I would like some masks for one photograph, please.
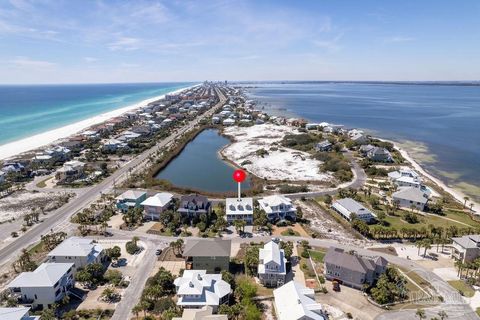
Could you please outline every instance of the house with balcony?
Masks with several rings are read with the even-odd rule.
[[[480,235],[466,235],[461,237],[452,237],[452,257],[463,262],[463,263],[467,263],[471,262],[480,257]]]
[[[47,255],[49,263],[73,263],[74,267],[73,268],[75,273],[79,269],[84,267],[89,264],[94,263],[102,263],[106,260],[105,251],[103,247],[91,239],[76,237],[70,237],[60,244]]]
[[[73,271],[74,267],[74,263],[42,263],[37,269],[32,272],[24,272],[19,275],[11,282],[7,286],[13,295],[17,297],[20,304],[28,304],[34,307],[47,308],[51,307],[55,303],[61,301],[67,295],[69,291],[74,285]]]
[[[211,209],[211,203],[207,197],[201,195],[195,194],[191,194],[189,195],[185,195],[180,198],[180,203],[177,212],[181,213],[183,216],[187,216],[191,218],[198,217],[202,214],[210,215]]]
[[[140,204],[144,209],[144,214],[145,218],[152,221],[159,220],[161,213],[168,209],[172,206],[173,194],[164,192],[158,193],[148,198]]]
[[[40,316],[31,316],[30,313],[30,308],[28,307],[12,307],[8,308],[8,307],[4,308],[0,307],[0,319],[3,320],[40,320]]]
[[[207,272],[215,273],[219,273],[223,270],[229,271],[231,244],[231,240],[215,239],[204,239],[192,240],[188,239],[185,244],[183,254],[186,264],[186,269],[198,269],[207,270]]]
[[[284,250],[280,248],[276,242],[271,241],[266,244],[259,250],[259,254],[258,275],[260,281],[264,286],[271,287],[277,287],[282,285],[285,283],[286,273],[286,260]]]
[[[253,198],[226,198],[226,205],[225,209],[226,211],[226,219],[228,224],[232,224],[235,220],[243,220],[249,225],[253,224]]]
[[[361,290],[366,285],[370,285],[384,273],[388,265],[388,261],[382,257],[363,257],[354,253],[349,253],[340,248],[330,247],[324,258],[324,266],[325,278],[329,280],[335,280],[344,285]]]
[[[213,314],[217,312],[219,306],[223,304],[228,303],[231,292],[231,286],[223,280],[221,274],[207,274],[206,270],[185,270],[182,276],[175,279],[174,284],[176,289],[177,301],[177,306],[183,307],[185,309],[199,309],[208,306],[212,307]]]
[[[142,191],[133,190],[129,190],[116,197],[116,207],[123,212],[127,212],[130,208],[141,208],[141,203],[146,200],[146,192]]]
[[[290,199],[282,195],[271,195],[258,200],[259,202],[260,208],[266,212],[267,217],[270,221],[274,221],[287,219],[292,220],[296,220],[296,209],[293,205]]]
[[[73,161],[68,161],[64,163],[62,167],[58,169],[55,175],[55,177],[58,183],[66,183],[74,181],[83,177],[84,175],[84,171],[85,163],[75,160],[71,160]]]
[[[367,223],[371,223],[375,221],[377,217],[375,213],[372,212],[361,204],[353,199],[349,198],[344,198],[336,201],[332,204],[331,208],[337,212],[348,221],[352,220],[352,216],[354,216],[358,219],[365,221]]]
[[[398,203],[399,207],[405,208],[409,208],[413,207],[420,211],[424,210],[429,200],[428,193],[425,189],[421,188],[411,187],[400,187],[398,191],[397,191],[392,194],[392,198],[394,202]]]

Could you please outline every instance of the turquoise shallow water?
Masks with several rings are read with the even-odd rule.
[[[248,83],[250,97],[259,100],[265,109],[277,114],[296,115],[314,122],[328,122],[366,129],[380,137],[407,143],[411,150],[421,148],[423,152],[415,156],[428,170],[451,186],[458,188],[480,202],[480,85],[449,85],[427,84],[358,83],[313,82],[274,82],[272,83]]]
[[[0,145],[80,121],[110,111],[133,104],[152,97],[161,95],[193,84],[191,83],[150,83],[146,84],[103,84],[81,85],[0,85]]]

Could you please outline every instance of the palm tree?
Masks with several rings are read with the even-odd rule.
[[[424,257],[426,257],[426,253],[428,249],[431,249],[431,242],[433,242],[429,239],[425,239],[424,241],[423,239],[423,245],[425,250],[424,253]]]
[[[466,204],[469,199],[469,198],[470,197],[466,196],[462,199],[464,199],[464,208],[466,208]]]
[[[415,316],[417,316],[420,320],[425,319],[426,319],[426,315],[424,310],[422,309],[417,309],[417,312],[416,310]]]
[[[470,209],[473,213],[473,209],[474,203],[470,203]]]
[[[446,312],[442,310],[438,312],[438,316],[439,316],[441,320],[443,320],[447,318],[448,318],[448,316]]]
[[[417,241],[415,244],[415,245],[418,249],[418,254],[420,257],[420,251],[423,246],[423,241]]]

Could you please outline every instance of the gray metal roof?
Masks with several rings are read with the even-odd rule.
[[[207,257],[216,256],[230,256],[231,246],[231,240],[213,239],[201,239],[199,240],[187,240],[183,253],[184,256],[209,256]]]
[[[8,285],[9,288],[30,287],[53,287],[74,265],[73,263],[42,263],[36,270],[32,272],[23,272],[12,281]]]
[[[369,271],[374,271],[377,265],[384,266],[388,263],[386,259],[378,257],[374,260],[361,257],[353,254],[347,253],[342,249],[333,247],[330,247],[326,254],[324,259],[325,263],[330,264],[337,265],[350,270],[365,273]]]

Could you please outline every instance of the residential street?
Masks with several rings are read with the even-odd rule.
[[[164,147],[178,138],[184,133],[194,128],[202,119],[207,118],[214,114],[217,108],[223,105],[226,98],[218,89],[217,91],[221,100],[215,106],[171,135],[167,138],[161,141],[154,147],[144,152],[129,162],[98,184],[89,188],[83,193],[79,194],[67,204],[57,210],[46,218],[44,222],[33,227],[26,233],[12,242],[0,249],[0,267],[13,259],[22,249],[39,240],[40,236],[46,233],[69,220],[71,216],[91,203],[99,197],[113,188],[115,184],[119,184],[128,174],[137,169],[142,167],[151,155],[159,149]]]

